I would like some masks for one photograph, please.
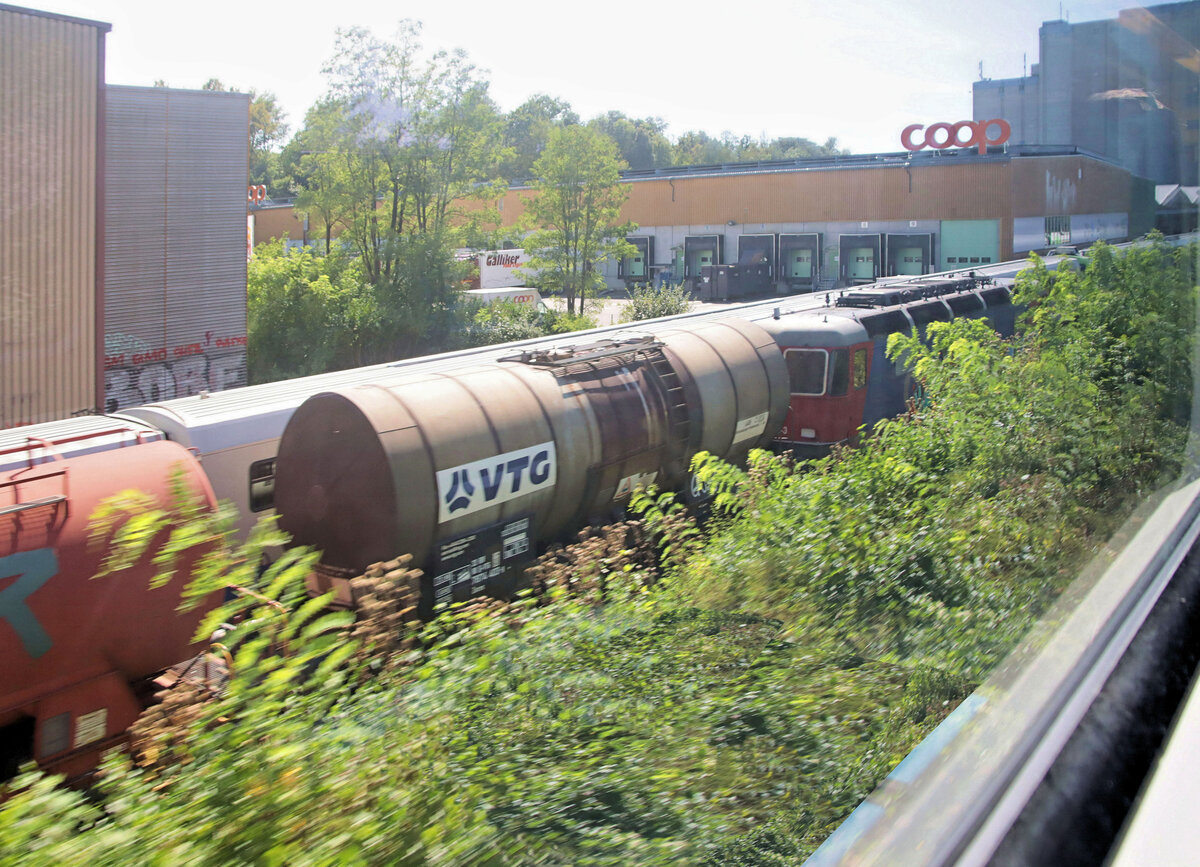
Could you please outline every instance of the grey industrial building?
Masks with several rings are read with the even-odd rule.
[[[1039,57],[1025,77],[977,81],[973,88],[973,119],[1005,118],[1012,126],[1011,144],[1073,145],[1106,158],[1131,172],[1160,184],[1196,185],[1200,153],[1200,1],[1184,2],[1123,10],[1116,19],[1072,23],[1062,20],[1044,22],[1039,31]]]

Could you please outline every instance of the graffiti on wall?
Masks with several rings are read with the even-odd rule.
[[[124,335],[107,335],[105,365],[105,412],[113,412],[120,408],[242,386],[247,383],[245,335],[219,338],[208,332],[203,343],[193,343],[150,349]]]

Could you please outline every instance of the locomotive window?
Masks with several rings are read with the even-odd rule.
[[[249,471],[249,507],[252,512],[264,511],[273,507],[273,498],[275,467],[275,458],[252,462]]]
[[[841,396],[846,394],[849,386],[850,362],[848,349],[838,349],[830,352],[829,379],[829,395],[834,396]]]
[[[801,395],[820,395],[824,393],[826,375],[827,355],[826,350],[803,350],[789,349],[785,354],[788,367],[792,394]]]
[[[854,350],[853,369],[853,386],[856,390],[865,386],[867,382],[867,350],[864,348]]]

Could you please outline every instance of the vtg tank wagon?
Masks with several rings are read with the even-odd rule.
[[[282,436],[276,467],[275,502],[281,524],[298,542],[322,550],[321,575],[339,590],[339,600],[350,605],[346,581],[371,564],[407,551],[426,572],[423,601],[436,603],[487,592],[508,593],[520,568],[535,556],[539,543],[565,536],[585,523],[610,518],[640,484],[679,485],[685,482],[690,458],[701,449],[733,461],[768,443],[784,421],[789,393],[786,366],[775,342],[762,327],[743,320],[727,320],[550,351],[524,351],[495,364],[443,375],[413,376],[314,395],[297,409]]]

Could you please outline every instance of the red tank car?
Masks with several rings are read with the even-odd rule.
[[[146,557],[136,567],[96,579],[105,552],[88,545],[89,520],[99,502],[121,490],[138,489],[168,506],[173,476],[181,471],[184,486],[213,509],[214,495],[196,459],[185,448],[168,441],[146,442],[107,435],[105,450],[87,455],[76,437],[59,449],[42,440],[0,450],[0,768],[10,774],[22,763],[34,758],[42,768],[75,777],[93,768],[102,752],[120,743],[143,707],[139,698],[147,679],[198,652],[190,640],[204,611],[178,612],[182,577],[157,590],[148,587],[153,570]]]

